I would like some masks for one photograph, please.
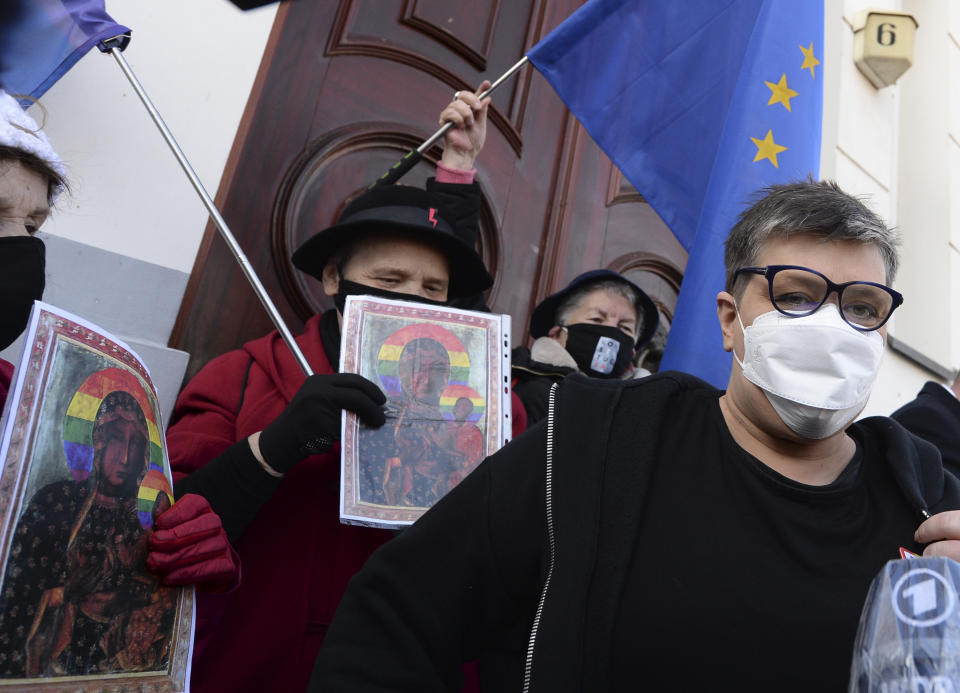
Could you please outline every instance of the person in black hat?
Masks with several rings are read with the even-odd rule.
[[[306,379],[276,331],[208,363],[180,394],[168,435],[171,464],[181,477],[176,486],[177,495],[188,490],[205,496],[219,513],[243,563],[243,583],[224,600],[206,599],[199,602],[197,643],[193,659],[192,689],[196,691],[304,690],[325,632],[348,581],[375,549],[393,536],[389,531],[339,524],[339,435],[342,410],[354,411],[367,426],[383,425],[385,396],[378,386],[357,374],[338,374],[341,314],[347,295],[364,294],[441,304],[486,290],[493,282],[475,248],[480,192],[473,180],[473,161],[484,141],[487,105],[470,92],[459,92],[440,117],[456,124],[446,137],[442,162],[426,190],[403,186],[376,186],[349,203],[335,224],[311,236],[292,256],[295,266],[318,279],[337,307],[309,319],[297,341],[316,374]]]
[[[325,293],[333,297],[338,315],[342,315],[347,295],[370,295],[443,304],[449,300],[479,293],[490,287],[493,282],[474,246],[475,228],[454,224],[443,193],[437,193],[435,181],[428,190],[402,186],[385,186],[373,188],[349,204],[336,224],[316,234],[301,246],[292,256],[295,266],[322,281]]]
[[[633,356],[651,340],[657,329],[659,314],[652,300],[637,286],[621,275],[610,270],[593,270],[579,275],[562,290],[547,297],[534,309],[531,319],[530,331],[535,340],[532,347],[515,347],[512,356],[513,389],[526,409],[528,425],[546,417],[549,391],[552,384],[572,373],[579,372],[598,378],[628,378],[634,375]]]

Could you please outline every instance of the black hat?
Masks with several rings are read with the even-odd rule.
[[[449,214],[438,196],[422,189],[406,186],[385,185],[373,188],[352,201],[343,211],[336,224],[318,232],[301,245],[292,256],[293,264],[301,270],[321,280],[324,268],[336,251],[347,244],[361,239],[370,232],[400,231],[437,248],[447,257],[450,265],[450,282],[448,293],[450,299],[478,293],[490,287],[494,282],[472,244],[472,239],[461,238],[449,220]]]
[[[553,326],[557,325],[556,312],[560,305],[577,289],[608,280],[615,280],[626,284],[636,292],[640,303],[643,328],[636,341],[636,348],[640,349],[652,339],[658,326],[659,313],[654,303],[643,290],[620,274],[610,270],[592,270],[579,275],[575,278],[563,289],[549,296],[536,306],[531,317],[530,330],[533,337],[538,338],[546,335]]]

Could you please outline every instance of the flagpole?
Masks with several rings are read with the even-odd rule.
[[[110,42],[104,42],[107,46],[158,128],[202,201],[220,233],[284,341],[289,348],[298,364],[307,376],[313,375],[313,371],[279,312],[236,239],[169,129],[127,62],[118,46]]]
[[[416,165],[422,158],[423,154],[450,130],[455,124],[451,121],[447,121],[432,135],[417,148],[409,152],[369,187],[373,187],[392,184],[398,180]],[[524,56],[495,81],[491,85],[488,89],[477,96],[481,100],[490,96],[495,89],[529,62],[528,56]]]

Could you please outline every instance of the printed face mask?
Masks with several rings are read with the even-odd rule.
[[[5,348],[14,342],[26,327],[33,302],[42,298],[45,282],[45,246],[39,238],[24,236],[0,237],[0,349]]]
[[[339,280],[338,291],[333,297],[334,304],[342,316],[344,312],[346,297],[365,295],[389,299],[414,302],[436,306],[444,306],[448,303],[429,299],[417,295],[390,291],[347,280],[341,276]]]
[[[567,332],[566,349],[576,362],[581,372],[592,377],[601,378],[617,378],[622,376],[630,365],[635,340],[616,327],[586,323],[578,323],[564,328]]]
[[[744,357],[742,361],[734,354],[747,379],[762,389],[783,422],[799,436],[810,439],[823,439],[844,428],[864,407],[878,372],[883,352],[883,338],[876,332],[859,332],[844,322],[836,305],[826,304],[814,313],[803,317],[788,317],[774,310],[759,316],[745,329],[737,311],[744,337]]]

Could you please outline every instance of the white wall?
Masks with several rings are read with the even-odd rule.
[[[957,177],[950,169],[960,172],[959,136],[949,145],[948,122],[960,99],[960,82],[956,77],[946,80],[951,53],[957,53],[957,44],[949,42],[947,15],[953,13],[956,26],[956,3],[940,0],[871,1],[867,0],[827,0],[825,36],[825,104],[821,177],[836,179],[847,191],[865,196],[868,205],[899,230],[903,239],[901,268],[894,286],[905,295],[905,303],[892,318],[888,333],[942,367],[956,369],[960,364],[957,344],[960,333],[960,281],[957,237],[960,224],[960,198],[957,194]],[[895,85],[878,90],[855,68],[852,39],[858,10],[903,10],[911,13],[919,20],[914,65]],[[939,378],[888,347],[875,389],[863,415],[887,414],[914,397],[925,381]],[[950,246],[951,223],[954,237]]]
[[[60,202],[56,213],[43,230],[50,233],[189,274],[206,224],[207,213],[113,58],[94,49],[40,99],[47,112],[45,129],[67,166],[74,193]],[[106,9],[116,21],[133,29],[133,39],[124,54],[211,194],[215,194],[277,10],[277,4],[244,13],[225,0],[111,0]],[[35,105],[30,112],[39,122],[42,114]]]
[[[920,22],[915,49],[915,66],[902,78],[901,121],[901,190],[902,230],[904,238],[901,290],[912,299],[905,303],[898,316],[898,336],[937,362],[949,367],[957,365],[957,336],[960,329],[960,296],[949,289],[957,257],[957,245],[951,246],[951,220],[956,218],[960,201],[956,194],[960,173],[957,154],[957,101],[960,84],[956,68],[960,55],[957,44],[951,40],[949,33],[950,8],[955,3],[910,1],[903,4]]]
[[[952,301],[952,324],[950,357],[950,365],[960,368],[960,3],[948,2],[947,9],[946,31],[939,37],[946,47],[947,57],[946,83],[949,92],[946,147],[949,151],[949,172],[948,195],[951,201],[949,234],[945,251],[950,257],[950,270],[951,282],[948,288]]]

